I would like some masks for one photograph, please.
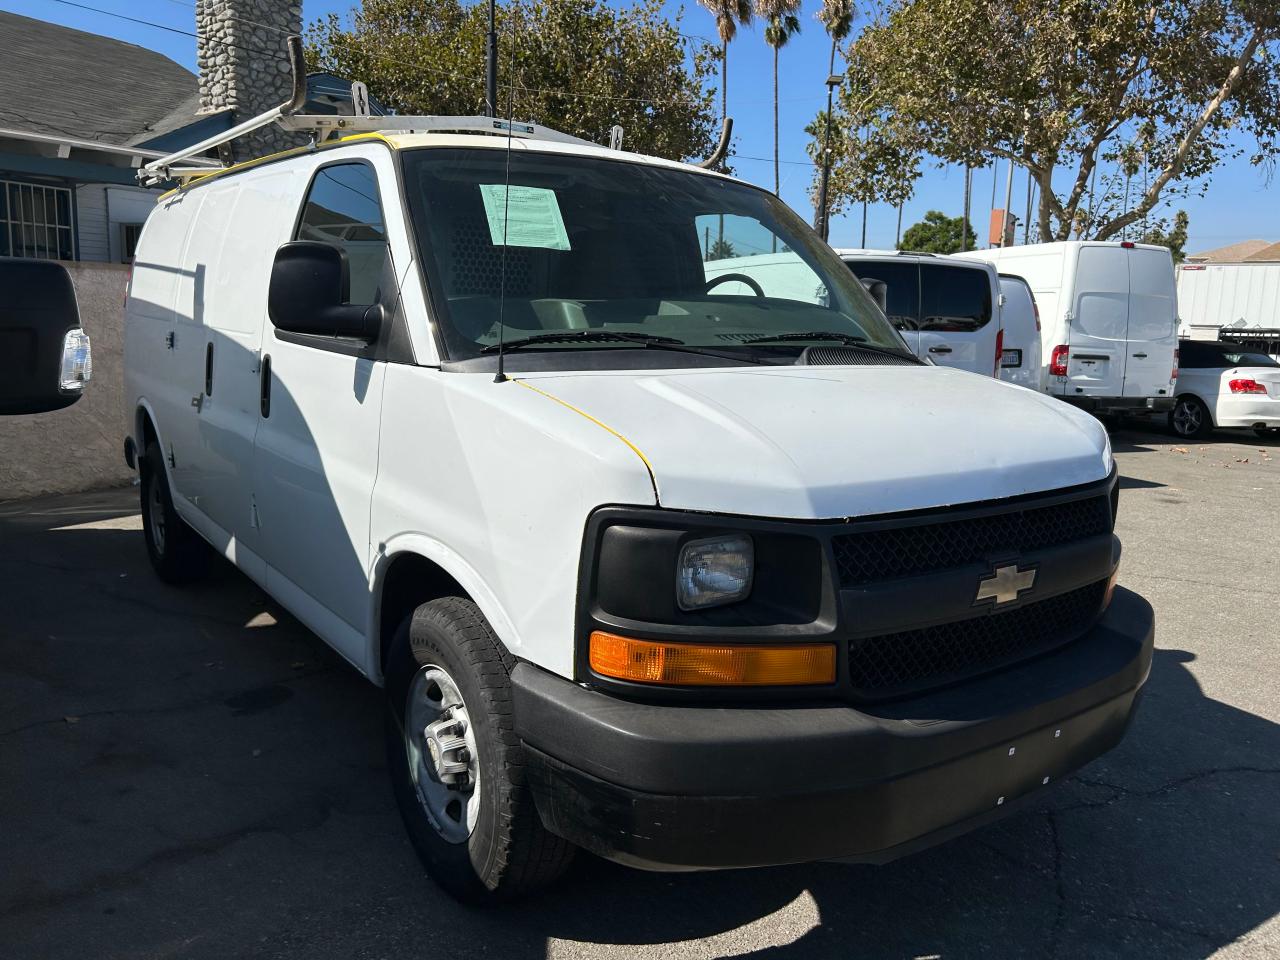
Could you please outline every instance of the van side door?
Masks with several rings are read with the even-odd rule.
[[[990,376],[996,376],[996,342],[1000,324],[998,306],[998,288],[993,289],[992,274],[981,266],[969,266],[923,261],[920,265],[920,356],[938,364]]]
[[[254,457],[254,505],[269,592],[349,659],[360,663],[369,614],[369,513],[379,458],[380,423],[386,362],[376,358],[375,345],[358,340],[282,331],[269,324],[263,334],[258,423]],[[291,238],[330,244],[343,251],[349,268],[349,303],[394,305],[396,292],[383,207],[384,201],[395,202],[394,170],[384,148],[372,147],[318,163],[303,196]]]
[[[252,510],[252,467],[259,416],[259,363],[270,271],[275,249],[288,237],[297,203],[299,173],[285,166],[202,186],[196,192],[203,201],[183,258],[183,281],[179,287],[179,312],[190,316],[182,383],[190,399],[186,414],[191,427],[175,457],[185,481],[182,492],[194,509],[189,522],[256,581],[263,577]]]

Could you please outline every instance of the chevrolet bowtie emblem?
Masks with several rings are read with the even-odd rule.
[[[1015,564],[996,568],[993,576],[979,581],[975,604],[990,599],[994,599],[996,606],[1016,600],[1021,592],[1031,589],[1034,584],[1037,572],[1035,568],[1020,571]]]

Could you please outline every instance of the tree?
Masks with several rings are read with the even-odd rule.
[[[1142,235],[1139,242],[1169,247],[1175,265],[1181,264],[1186,256],[1184,249],[1188,234],[1189,218],[1185,211],[1179,209],[1174,217],[1172,228],[1166,231],[1167,221],[1160,220]]]
[[[779,50],[801,29],[797,14],[802,0],[757,0],[756,12],[767,22],[764,35],[766,43],[773,49],[773,114],[775,195],[780,194],[779,110],[779,81],[778,74]]]
[[[598,142],[608,142],[611,126],[621,124],[628,149],[676,159],[707,156],[716,141],[713,92],[706,85],[715,72],[715,47],[690,41],[680,34],[680,18],[666,20],[660,0],[640,0],[632,7],[611,6],[603,0],[528,0],[499,6],[499,113],[537,122]],[[484,39],[487,28],[487,7],[455,0],[365,0],[346,27],[335,14],[315,23],[308,32],[307,66],[366,82],[372,95],[401,114],[473,115],[484,111]]]
[[[926,213],[922,221],[911,226],[904,233],[897,249],[942,254],[956,253],[964,249],[974,250],[978,241],[971,225],[964,223],[962,217],[948,217],[940,211],[931,210]],[[962,226],[968,244],[962,247]]]
[[[752,9],[750,0],[698,0],[698,2],[714,16],[721,45],[721,119],[727,117],[727,55],[728,45],[735,37],[738,26],[748,26],[752,19]]]
[[[1198,189],[1222,159],[1245,152],[1235,137],[1252,137],[1251,159],[1256,164],[1273,165],[1280,148],[1280,7],[1272,0],[960,0],[888,0],[884,14],[853,43],[838,109],[853,116],[870,112],[884,119],[880,132],[906,155],[928,154],[938,161],[983,166],[993,154],[1027,168],[1039,187],[1037,231],[1041,240],[1113,237],[1147,217],[1156,204]],[[1101,165],[1111,170],[1098,185],[1096,172]]]

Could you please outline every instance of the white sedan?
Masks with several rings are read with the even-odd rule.
[[[1191,439],[1207,436],[1215,427],[1253,428],[1259,436],[1274,436],[1280,432],[1280,362],[1264,353],[1234,344],[1217,342],[1182,340],[1179,344],[1179,364],[1176,385],[1176,403],[1169,417],[1170,427],[1180,438]]]

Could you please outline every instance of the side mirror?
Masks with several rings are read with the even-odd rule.
[[[0,257],[0,378],[0,415],[40,413],[60,409],[78,401],[91,374],[92,367],[89,338],[81,329],[75,292],[66,267],[55,261]]]
[[[268,296],[268,312],[273,325],[280,330],[300,334],[373,340],[377,338],[382,319],[381,305],[354,305],[346,303],[349,295],[349,268],[346,253],[338,247],[325,243],[310,241],[294,241],[282,245],[277,251],[272,268]]]
[[[880,310],[887,315],[887,284],[883,281],[871,278],[860,279],[860,281],[876,303]]]

